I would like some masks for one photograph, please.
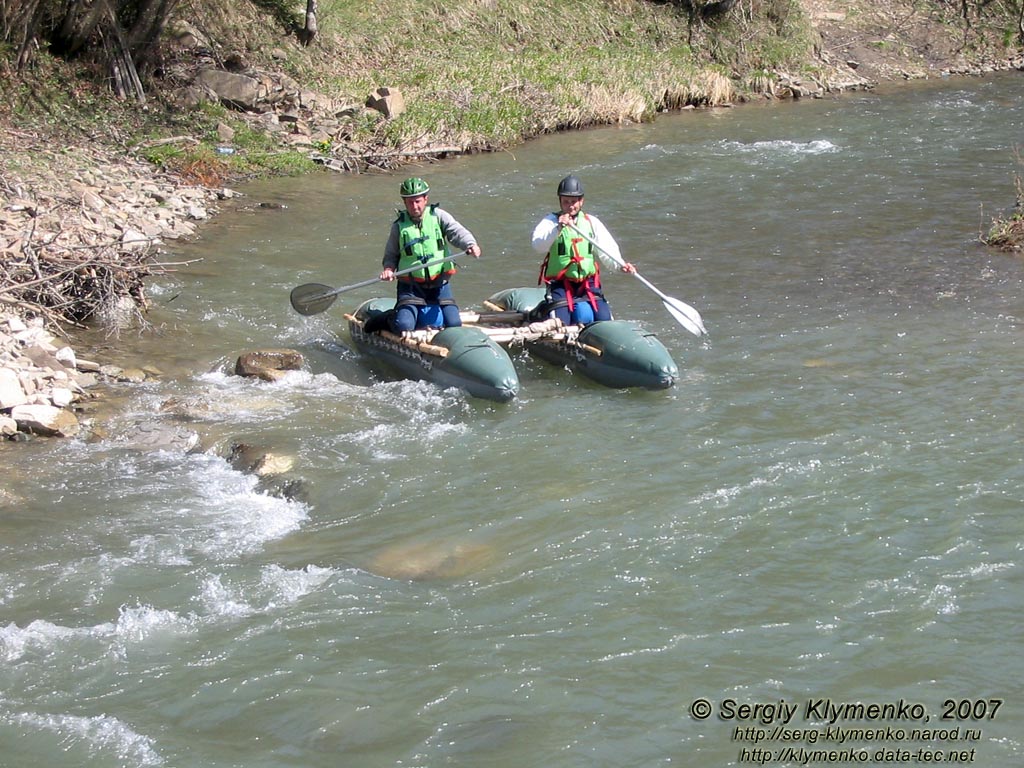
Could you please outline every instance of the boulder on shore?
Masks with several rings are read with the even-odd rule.
[[[0,316],[0,429],[5,437],[14,437],[18,432],[52,436],[72,436],[80,432],[80,423],[70,407],[85,393],[85,387],[92,383],[91,377],[78,369],[76,356],[69,346],[58,347],[45,328],[42,318],[25,321],[15,315]]]
[[[50,405],[34,404],[36,405],[21,405],[14,407],[11,411],[11,416],[17,424],[20,431],[49,436],[71,437],[77,434],[81,428],[76,416],[68,410]]]

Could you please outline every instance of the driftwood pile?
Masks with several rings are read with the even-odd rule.
[[[120,325],[131,316],[141,317],[141,311],[146,308],[143,280],[155,272],[147,253],[131,253],[126,256],[113,244],[67,248],[41,238],[34,241],[31,232],[28,240],[15,240],[0,262],[0,284],[4,285],[0,301],[10,309],[44,318],[48,323],[59,326],[81,326],[84,322],[120,318],[114,325]]]
[[[27,318],[41,317],[58,329],[102,325],[115,330],[141,320],[147,305],[144,288],[145,278],[170,270],[174,265],[157,263],[154,257],[162,241],[195,234],[195,223],[208,217],[210,205],[231,192],[188,187],[171,178],[162,180],[141,162],[97,159],[85,167],[56,169],[43,178],[21,179],[13,174],[0,176],[0,308]]]

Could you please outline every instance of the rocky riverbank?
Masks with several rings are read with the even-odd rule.
[[[185,184],[181,179],[160,173],[148,164],[103,147],[51,147],[39,139],[8,128],[0,139],[0,157],[9,153],[33,153],[38,159],[31,174],[5,173],[0,180],[0,272],[5,290],[0,308],[0,432],[5,438],[24,439],[26,435],[71,436],[80,433],[76,407],[101,380],[138,380],[146,375],[79,359],[70,342],[76,326],[99,325],[114,333],[145,322],[145,277],[180,266],[160,261],[161,247],[170,240],[197,235],[200,224],[215,214],[218,204],[234,195],[228,188],[213,189]],[[43,292],[60,293],[55,302]]]

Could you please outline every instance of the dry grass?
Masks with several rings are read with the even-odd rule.
[[[585,87],[582,92],[581,102],[576,125],[569,127],[579,127],[594,123],[607,124],[620,124],[632,122],[641,122],[650,116],[649,100],[635,91],[616,88],[602,84],[596,84]]]
[[[683,81],[669,83],[661,96],[662,106],[666,109],[673,110],[691,106],[720,106],[731,103],[737,98],[737,90],[732,81],[716,70],[706,69],[695,72]]]
[[[1016,195],[1014,208],[1010,214],[993,220],[987,233],[980,237],[983,243],[991,247],[1010,252],[1017,252],[1024,249],[1024,184],[1019,174],[1014,177],[1015,191]],[[1018,166],[1024,165],[1019,149],[1015,149],[1015,158]]]
[[[692,19],[679,4],[629,0],[470,0],[455,4],[434,0],[414,4],[380,0],[320,0],[320,38],[317,45],[292,60],[296,77],[342,99],[358,101],[381,84],[400,89],[409,110],[389,126],[389,140],[395,147],[427,132],[440,143],[475,148],[503,147],[551,130],[651,120],[658,112],[690,106],[716,106],[734,101],[742,85],[726,76],[728,68],[711,61],[725,49],[726,37],[743,33],[745,57],[756,60],[765,72],[773,69],[769,56],[807,54],[802,26],[791,44],[786,29],[778,30],[757,3],[720,29]],[[762,56],[759,38],[772,38]],[[460,88],[452,101],[453,84]]]

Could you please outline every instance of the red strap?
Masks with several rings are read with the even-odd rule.
[[[545,283],[562,282],[565,288],[567,304],[570,316],[575,307],[574,296],[574,285],[584,284],[588,302],[596,314],[598,310],[596,298],[592,291],[592,286],[600,288],[600,262],[594,258],[595,270],[592,282],[590,278],[585,278],[581,281],[573,281],[565,276],[570,266],[582,263],[583,258],[579,253],[578,244],[584,242],[585,238],[580,237],[571,239],[571,248],[572,254],[567,265],[554,278],[546,278],[545,275],[550,255],[546,255],[541,267],[538,285]]]

